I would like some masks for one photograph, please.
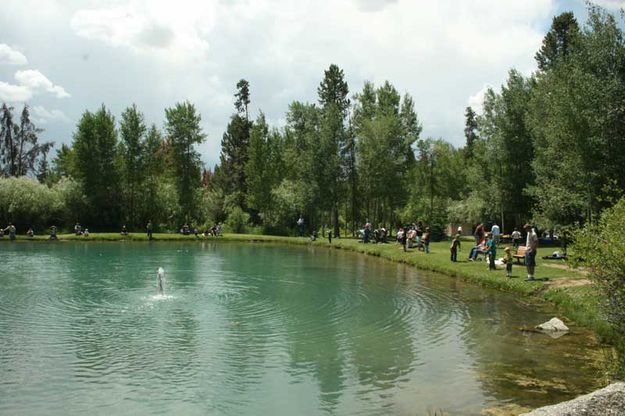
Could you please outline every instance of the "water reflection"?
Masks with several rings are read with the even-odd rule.
[[[552,312],[541,305],[524,304],[507,295],[473,287],[447,277],[415,271],[411,268],[354,254],[326,250],[229,244],[126,244],[13,244],[2,254],[8,269],[0,304],[0,413],[32,413],[63,414],[67,405],[75,414],[96,409],[106,413],[266,414],[427,414],[428,409],[441,408],[453,414],[478,414],[485,407],[513,405],[533,407],[568,398],[591,389],[602,380],[597,376],[605,359],[591,334],[574,327],[571,335],[555,340],[539,334],[522,333],[516,329],[549,319]],[[167,271],[166,297],[156,297],[155,272],[161,266]]]

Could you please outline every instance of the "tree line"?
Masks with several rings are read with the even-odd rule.
[[[15,122],[12,109],[5,104],[0,111],[0,167],[5,178],[0,181],[0,220],[42,225],[51,221],[66,226],[78,220],[96,229],[143,228],[149,219],[161,229],[176,230],[184,221],[200,228],[222,221],[233,231],[255,230],[275,234],[291,234],[301,214],[310,230],[328,226],[337,235],[354,233],[365,222],[390,227],[422,220],[438,233],[448,224],[500,223],[506,233],[531,219],[543,229],[591,221],[623,196],[625,176],[620,173],[625,160],[625,48],[623,32],[616,18],[602,8],[590,5],[587,23],[581,28],[571,11],[556,16],[535,57],[538,69],[528,77],[512,68],[500,90],[487,89],[481,111],[468,107],[465,113],[465,146],[455,147],[441,138],[422,138],[422,128],[410,94],[402,94],[388,81],[379,86],[367,81],[360,91],[351,94],[343,70],[333,64],[325,71],[317,89],[317,103],[293,102],[287,107],[285,127],[271,127],[263,113],[250,119],[251,85],[243,79],[236,86],[234,110],[222,138],[219,162],[213,169],[203,167],[196,146],[207,138],[200,125],[201,117],[193,104],[185,101],[165,110],[164,127],[148,126],[141,111],[134,105],[126,109],[118,120],[103,106],[94,112],[86,111],[79,120],[71,145],[62,145],[50,164],[47,159],[52,143],[38,144],[39,131],[30,120],[27,106]]]

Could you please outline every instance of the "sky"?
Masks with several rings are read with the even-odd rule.
[[[479,110],[485,88],[499,88],[512,67],[529,76],[536,68],[534,56],[555,15],[571,9],[582,23],[586,16],[584,0],[208,0],[3,0],[0,10],[0,101],[14,105],[18,111],[28,103],[35,123],[45,129],[40,139],[54,141],[58,149],[61,143],[71,143],[76,124],[85,110],[96,111],[103,103],[118,119],[125,108],[135,103],[145,115],[147,123],[163,127],[165,109],[188,99],[200,112],[207,139],[198,149],[208,168],[218,162],[221,138],[233,111],[236,81],[243,78],[250,82],[252,118],[262,111],[273,126],[283,127],[288,106],[292,101],[317,102],[316,89],[330,64],[337,64],[344,72],[352,95],[361,90],[366,80],[379,85],[388,79],[400,92],[412,95],[423,130],[422,137],[442,138],[457,146],[463,145],[464,111],[469,104]],[[620,0],[600,0],[600,5],[616,12],[625,2]]]

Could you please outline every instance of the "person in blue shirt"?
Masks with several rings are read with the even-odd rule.
[[[487,237],[488,239],[487,244],[486,242],[487,248],[487,253],[489,257],[489,270],[496,270],[495,264],[496,252],[496,242],[494,238],[492,233],[488,233]]]

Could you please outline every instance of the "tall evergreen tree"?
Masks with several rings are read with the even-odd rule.
[[[466,160],[472,159],[474,155],[474,149],[476,141],[479,139],[478,133],[478,129],[477,116],[473,109],[469,106],[470,107],[466,107],[465,114],[465,125],[464,134],[466,139],[466,143],[464,149],[464,156]]]
[[[237,85],[238,90],[235,96],[236,100],[235,105],[238,113],[232,115],[226,131],[222,137],[219,169],[216,175],[216,181],[224,194],[232,195],[232,202],[241,209],[245,209],[246,205],[245,201],[247,192],[246,185],[245,167],[248,157],[247,153],[248,151],[250,132],[252,125],[248,118],[248,105],[250,101],[249,87],[249,83],[242,79]]]
[[[239,114],[245,114],[245,119],[249,121],[248,107],[250,100],[249,82],[245,79],[241,79],[236,85],[237,89],[237,93],[235,95],[235,106]]]
[[[194,146],[203,142],[206,137],[200,125],[201,117],[197,112],[194,105],[188,102],[178,103],[173,107],[165,110],[166,118],[165,130],[167,134],[168,143],[170,147],[178,194],[178,198],[182,216],[181,220],[188,220],[194,216],[195,210],[196,190],[201,186],[201,165],[200,156]]]
[[[575,46],[579,38],[580,33],[579,26],[572,12],[565,12],[553,18],[550,30],[543,40],[541,48],[535,56],[539,69],[544,71],[550,69],[560,60],[566,60],[571,51]]]

